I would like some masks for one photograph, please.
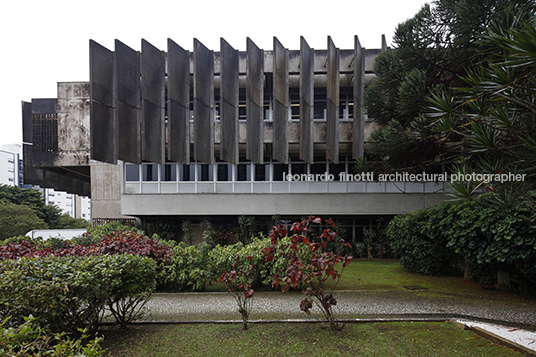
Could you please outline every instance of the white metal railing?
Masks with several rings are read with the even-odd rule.
[[[319,193],[444,193],[447,188],[446,182],[392,182],[360,181],[356,182],[342,181],[311,181],[305,182],[287,181],[197,181],[141,182],[124,182],[124,194],[250,194],[266,194],[277,193],[281,194],[308,193],[312,194]]]

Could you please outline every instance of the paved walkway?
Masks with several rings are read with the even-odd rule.
[[[337,316],[344,319],[390,317],[445,317],[472,318],[480,321],[499,322],[514,326],[523,326],[536,329],[536,310],[533,303],[527,306],[518,301],[514,304],[507,304],[503,301],[490,301],[480,302],[472,298],[465,299],[461,297],[452,298],[431,297],[416,291],[338,291],[334,294],[338,301],[335,312]],[[222,320],[233,320],[240,319],[237,309],[237,305],[231,294],[220,292],[216,293],[156,293],[147,305],[148,312],[145,319],[156,321]],[[298,309],[304,295],[298,292],[255,292],[250,316],[251,320],[275,320],[286,319],[323,318],[320,311],[315,305],[309,317]]]

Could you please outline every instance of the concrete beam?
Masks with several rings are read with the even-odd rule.
[[[161,51],[146,41],[142,39],[141,68],[141,107],[142,111],[141,132],[141,141],[142,149],[141,156],[142,160],[158,163],[165,164],[165,53]]]
[[[114,53],[94,41],[90,40],[90,136],[91,144],[90,155],[92,159],[113,164],[117,162],[116,125],[116,120],[114,116],[115,105],[113,92],[114,84]]]
[[[190,77],[189,52],[185,50],[170,39],[168,39],[168,124],[169,131],[168,144],[168,160],[186,164],[190,163]]]
[[[355,159],[364,157],[365,121],[363,106],[363,98],[365,86],[365,49],[361,47],[358,36],[355,36],[354,55],[354,75],[353,92],[354,110],[353,114],[354,118],[353,147],[353,158]]]
[[[328,37],[327,78],[327,96],[326,100],[327,114],[326,153],[326,158],[334,163],[339,163],[339,79],[339,51],[335,46],[330,36]]]
[[[247,124],[246,143],[246,158],[254,163],[263,163],[264,155],[263,149],[264,139],[264,116],[263,112],[264,108],[264,51],[258,48],[252,40],[248,37],[247,41],[246,78],[246,120]]]
[[[221,69],[220,76],[221,80],[220,89],[220,147],[220,158],[225,161],[236,164],[239,162],[239,137],[238,128],[239,114],[238,110],[239,102],[239,71],[238,52],[221,37],[220,59],[221,63]]]
[[[214,67],[214,54],[198,40],[194,38],[194,126],[194,154],[195,160],[210,164],[214,162]]]
[[[308,163],[313,164],[313,158],[314,148],[313,137],[314,103],[314,56],[313,51],[307,43],[305,39],[301,36],[300,53],[300,137],[300,159]]]
[[[289,59],[288,50],[280,43],[278,39],[274,37],[273,64],[273,106],[274,110],[273,127],[274,134],[273,147],[273,158],[282,163],[288,163],[288,157],[289,149],[288,145],[289,113],[290,104],[289,91]]]
[[[117,159],[137,164],[141,163],[141,126],[140,81],[140,54],[116,39],[115,44],[115,88],[116,106],[115,110],[116,124],[116,137],[118,150]]]
[[[290,200],[288,194],[273,194],[196,194],[162,195],[136,194],[121,195],[121,214],[134,216],[151,215],[178,215],[182,216],[205,215],[272,215],[276,213],[282,215],[319,215],[326,217],[341,215],[392,215],[406,213],[432,206],[437,203],[449,197],[443,194],[414,194],[392,193],[335,193],[323,194],[295,193]],[[176,204],[180,197],[181,204]],[[195,210],[190,209],[195,206]]]

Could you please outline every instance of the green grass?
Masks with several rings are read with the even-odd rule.
[[[139,357],[148,356],[316,356],[469,356],[520,356],[520,354],[481,338],[469,331],[464,331],[448,323],[406,323],[395,323],[347,324],[342,331],[334,332],[322,324],[254,324],[245,332],[240,325],[149,325],[132,327],[129,331],[110,330],[105,332],[103,345],[112,357],[133,356]]]

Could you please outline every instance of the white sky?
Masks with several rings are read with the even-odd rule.
[[[381,35],[385,34],[389,46],[397,25],[414,16],[428,0],[333,0],[323,1],[271,0],[267,1],[219,0],[131,1],[97,0],[84,1],[38,0],[23,0],[4,3],[0,16],[1,51],[0,60],[0,144],[22,143],[21,101],[29,101],[33,98],[55,98],[57,94],[57,82],[89,81],[89,38],[110,49],[114,50],[114,40],[118,39],[136,50],[140,50],[142,37],[164,52],[167,47],[167,38],[171,38],[185,49],[192,50],[194,37],[211,49],[219,52],[220,37],[224,38],[236,49],[244,52],[248,36],[262,49],[272,50],[274,35],[290,50],[299,50],[300,35],[304,37],[313,49],[327,49],[327,36],[331,36],[336,46],[342,49],[353,49],[354,34],[358,36],[364,48],[381,48]]]

